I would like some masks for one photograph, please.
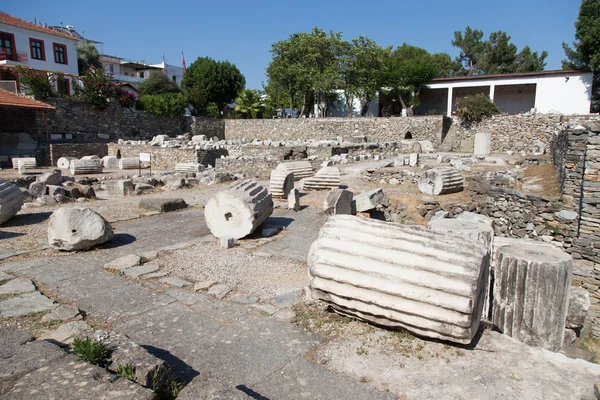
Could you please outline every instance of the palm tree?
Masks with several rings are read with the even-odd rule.
[[[242,115],[243,118],[249,118],[256,119],[258,114],[262,111],[263,107],[259,94],[256,90],[244,89],[235,100],[236,105],[235,107],[235,111]]]

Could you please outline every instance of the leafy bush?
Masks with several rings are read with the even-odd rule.
[[[219,110],[217,104],[213,102],[211,102],[207,104],[204,114],[204,116],[211,118],[219,118],[220,116]]]
[[[75,337],[73,344],[73,350],[76,355],[83,360],[95,365],[102,367],[106,367],[110,361],[110,353],[102,343],[96,342],[89,338],[81,339]]]
[[[125,90],[121,88],[117,87],[116,90],[116,100],[118,104],[125,108],[130,108],[134,107],[137,97],[132,93]]]
[[[457,109],[454,114],[458,116],[464,121],[469,122],[480,122],[484,118],[490,117],[493,115],[498,114],[501,112],[486,94],[477,94],[476,95],[468,96],[458,99],[456,103]]]
[[[180,93],[182,92],[175,82],[171,80],[165,75],[161,72],[157,71],[153,71],[148,78],[139,84],[138,88],[140,96],[150,95],[154,95],[170,93]]]
[[[44,100],[55,95],[52,88],[52,84],[55,78],[53,77],[49,77],[47,72],[33,69],[28,67],[21,66],[17,66],[12,70],[19,83],[28,89],[36,100]]]
[[[98,109],[102,109],[106,108],[108,98],[114,97],[116,94],[116,87],[112,79],[112,75],[106,73],[102,68],[90,67],[81,77],[83,87],[75,86],[75,93],[84,101]]]
[[[185,97],[181,93],[176,94],[171,93],[167,94],[142,96],[138,101],[140,104],[139,108],[151,114],[159,116],[178,116],[183,115],[187,104]]]

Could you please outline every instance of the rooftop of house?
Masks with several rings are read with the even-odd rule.
[[[465,76],[445,77],[432,79],[432,82],[436,83],[456,81],[473,80],[503,79],[514,78],[538,77],[547,76],[564,76],[574,74],[591,74],[591,71],[573,70],[549,70],[545,71],[523,72],[512,73],[483,75]]]
[[[65,34],[44,26],[37,25],[33,23],[29,22],[2,12],[0,12],[0,23],[4,23],[10,25],[16,26],[22,28],[33,30],[53,35],[58,36],[72,40],[77,40],[76,38],[70,35]]]
[[[3,89],[0,89],[0,107],[12,107],[34,109],[45,109],[54,110],[55,107],[45,103],[23,96],[12,93]]]

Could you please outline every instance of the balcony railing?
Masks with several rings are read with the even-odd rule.
[[[12,61],[22,63],[28,63],[28,56],[26,52],[12,52],[12,54],[7,54],[5,50],[4,49],[0,49],[0,61]]]

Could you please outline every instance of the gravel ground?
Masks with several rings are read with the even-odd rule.
[[[193,282],[198,282],[212,280],[221,283],[225,283],[240,292],[255,296],[264,301],[280,294],[304,288],[308,283],[308,276],[306,264],[301,263],[278,256],[270,256],[257,249],[248,249],[240,246],[229,249],[222,248],[216,242],[201,243],[182,250],[162,252],[154,262],[160,266],[161,270]],[[243,240],[244,246],[258,240]],[[278,235],[286,234],[283,232]]]

